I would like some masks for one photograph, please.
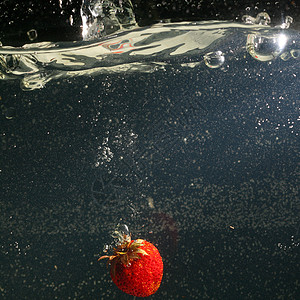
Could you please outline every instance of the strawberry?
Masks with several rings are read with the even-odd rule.
[[[103,256],[98,259],[98,261],[105,258],[109,258],[110,269],[110,273],[112,280],[120,290],[130,295],[140,297],[146,297],[155,293],[160,286],[163,274],[163,264],[161,256],[157,248],[151,243],[145,240],[140,239],[134,240],[127,236],[124,236],[123,241],[115,248],[112,256]]]

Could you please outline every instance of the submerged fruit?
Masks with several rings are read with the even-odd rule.
[[[163,274],[163,264],[161,256],[157,248],[151,243],[141,239],[133,240],[126,236],[123,241],[114,250],[114,254],[111,256],[101,256],[98,260],[108,258],[110,266],[110,274],[113,281],[119,289],[128,294],[139,297],[146,297],[155,293],[160,286]]]

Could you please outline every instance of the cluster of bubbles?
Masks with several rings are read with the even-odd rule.
[[[285,251],[292,249],[299,246],[300,244],[300,242],[296,242],[295,240],[295,236],[291,236],[290,242],[291,241],[290,245],[287,245],[280,242],[277,244],[278,248]]]
[[[246,15],[242,16],[242,22],[249,25],[255,25],[253,24],[261,25],[265,25],[265,26],[270,24],[271,20],[270,16],[265,12],[261,12],[263,13],[259,13],[255,18],[249,15]]]
[[[111,234],[111,236],[113,239],[113,241],[109,244],[105,244],[103,248],[103,252],[106,253],[107,253],[113,249],[116,245],[122,244],[125,242],[130,242],[131,240],[131,236],[130,231],[127,225],[119,223],[114,229]]]
[[[270,61],[278,57],[285,61],[291,58],[299,59],[300,55],[300,49],[292,49],[285,51],[287,45],[289,40],[288,35],[282,30],[288,29],[293,21],[293,17],[287,16],[282,24],[277,25],[273,28],[278,30],[274,31],[262,32],[258,31],[254,33],[250,33],[247,38],[246,48],[248,52],[251,56],[257,60],[262,61]],[[205,65],[212,69],[219,68],[224,64],[225,60],[225,55],[222,51],[218,50],[219,51],[210,52],[204,55],[204,61]],[[251,25],[268,26],[271,22],[271,18],[266,12],[262,12],[255,17],[248,15],[244,15],[242,18],[242,22],[247,25]]]

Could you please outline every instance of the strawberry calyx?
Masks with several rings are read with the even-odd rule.
[[[102,256],[97,260],[99,261],[103,259],[108,258],[108,262],[111,266],[111,272],[112,278],[115,278],[116,270],[116,264],[121,263],[126,266],[130,266],[130,265],[133,260],[139,259],[142,257],[138,254],[144,255],[148,255],[148,253],[140,247],[144,245],[144,240],[140,239],[134,240],[132,241],[130,237],[126,236],[124,236],[123,242],[120,243],[117,247],[113,249],[113,255],[110,256],[106,255]]]

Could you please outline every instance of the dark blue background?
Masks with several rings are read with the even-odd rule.
[[[163,256],[165,268],[162,286],[152,299],[295,299],[299,293],[299,148],[299,63],[296,59],[284,62],[278,58],[271,64],[256,61],[240,48],[225,69],[210,69],[203,65],[193,68],[182,68],[175,57],[165,71],[150,73],[119,74],[67,79],[48,83],[44,89],[24,92],[20,89],[18,81],[0,82],[1,110],[0,122],[1,138],[1,181],[0,248],[1,266],[0,295],[5,299],[132,299],[112,285],[105,263],[96,262],[104,245],[111,243],[110,233],[118,222],[128,224],[134,238],[145,238],[157,245]],[[155,209],[148,206],[148,197],[153,198]],[[7,118],[8,108],[12,119]]]

